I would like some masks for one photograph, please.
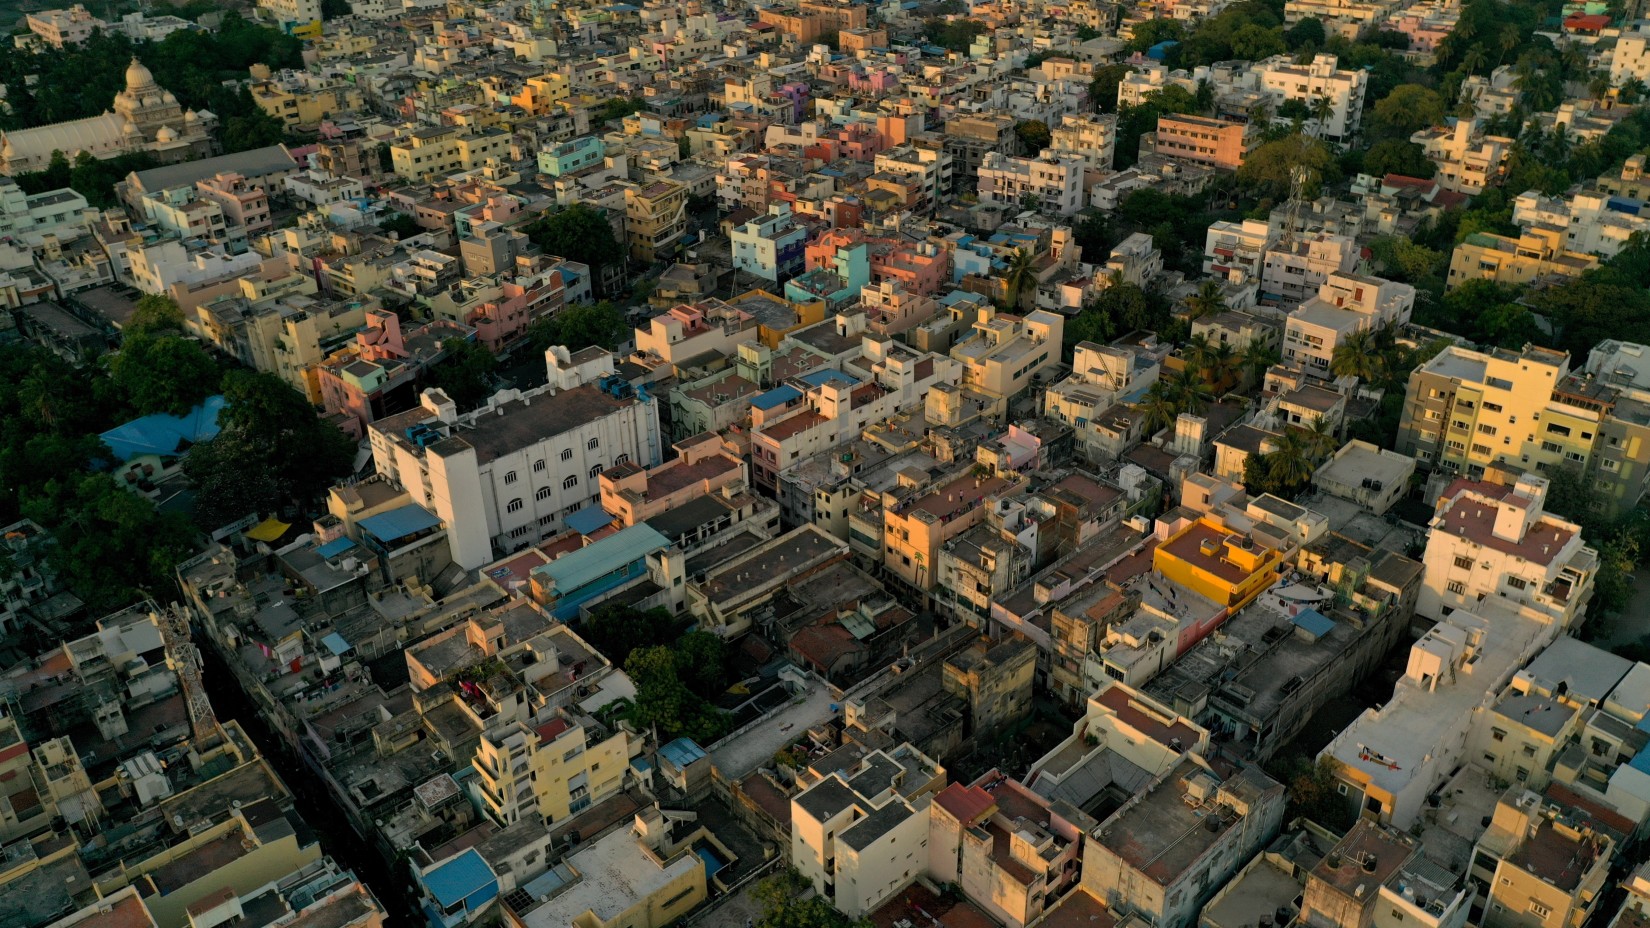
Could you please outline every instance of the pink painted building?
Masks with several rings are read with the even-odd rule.
[[[238,173],[226,172],[196,182],[196,191],[200,197],[218,204],[228,222],[243,229],[248,235],[270,230],[272,226],[268,195],[261,185],[250,183],[245,176]]]
[[[715,493],[731,485],[748,486],[746,465],[741,455],[713,432],[706,432],[674,444],[677,457],[649,470],[633,462],[612,465],[599,475],[601,507],[629,527],[659,515],[693,499]]]
[[[443,345],[449,338],[472,339],[475,333],[470,327],[439,319],[403,335],[398,315],[383,309],[366,313],[367,327],[356,333],[354,344],[329,358],[316,368],[323,406],[328,414],[340,415],[345,430],[360,439],[371,421],[416,407],[423,370],[446,355]]]
[[[539,268],[501,282],[499,295],[482,301],[470,310],[465,319],[466,323],[474,327],[477,339],[495,353],[499,353],[525,335],[533,321],[562,309],[566,302],[566,285],[561,270]]]

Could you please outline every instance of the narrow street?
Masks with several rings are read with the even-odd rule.
[[[395,874],[377,850],[356,833],[319,778],[287,749],[286,745],[268,728],[222,658],[210,645],[201,647],[203,669],[202,678],[219,720],[237,720],[293,794],[296,809],[320,840],[323,852],[331,856],[341,867],[352,871],[373,893],[387,913],[389,925],[410,928],[422,922],[406,880]]]

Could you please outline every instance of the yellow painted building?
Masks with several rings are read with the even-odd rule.
[[[518,724],[481,737],[472,765],[477,775],[478,793],[485,811],[498,823],[506,825],[537,815],[548,824],[559,822],[620,791],[631,756],[639,752],[641,743],[633,741],[622,728],[607,729],[591,717],[564,709],[545,722],[530,725]]]
[[[541,116],[557,111],[572,98],[571,83],[566,75],[558,72],[550,72],[540,76],[528,79],[517,93],[509,99],[512,104],[520,107],[530,116]]]
[[[490,128],[473,131],[457,124],[421,128],[404,136],[391,145],[392,166],[395,173],[403,179],[414,182],[440,178],[450,174],[480,169],[491,159],[504,160],[509,154],[510,134],[502,129]]]
[[[1277,580],[1285,552],[1256,537],[1231,530],[1214,516],[1204,516],[1173,534],[1154,551],[1153,568],[1164,577],[1236,612],[1248,604]]]
[[[1597,256],[1572,251],[1565,247],[1565,230],[1539,226],[1526,230],[1518,239],[1481,231],[1471,234],[1454,249],[1448,274],[1447,288],[1452,289],[1471,279],[1485,279],[1508,285],[1523,285],[1547,276],[1576,277],[1600,264]]]
[[[358,110],[364,106],[362,93],[352,83],[339,79],[314,87],[305,87],[292,82],[269,80],[254,82],[249,89],[255,103],[266,113],[282,121],[287,130],[316,126],[329,117]]]

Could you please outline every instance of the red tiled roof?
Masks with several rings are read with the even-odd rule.
[[[970,827],[991,814],[997,808],[992,794],[977,786],[965,786],[960,783],[952,783],[935,796],[935,802],[966,827]]]
[[[557,717],[536,728],[535,732],[543,744],[551,742],[571,728],[570,724],[564,719]]]

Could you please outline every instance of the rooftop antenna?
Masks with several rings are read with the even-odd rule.
[[[1304,202],[1304,191],[1306,186],[1313,178],[1313,171],[1304,165],[1297,165],[1291,168],[1290,177],[1290,197],[1286,204],[1285,225],[1279,244],[1284,247],[1290,247],[1295,243],[1297,226],[1299,222],[1300,212]]]

